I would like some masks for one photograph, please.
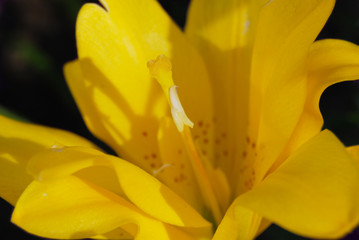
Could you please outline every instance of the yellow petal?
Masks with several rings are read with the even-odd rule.
[[[341,40],[328,39],[326,40],[321,40],[314,43],[311,49],[308,61],[308,72],[309,70],[307,89],[307,93],[305,106],[299,122],[293,135],[289,147],[288,152],[295,150],[299,146],[317,133],[322,128],[323,122],[319,107],[319,103],[320,97],[324,90],[331,85],[342,81],[359,79],[359,48],[357,45]]]
[[[107,167],[113,169],[116,173],[119,185],[125,197],[126,197],[142,210],[152,216],[162,221],[179,226],[199,228],[202,227],[210,227],[210,224],[199,215],[194,209],[155,178],[136,166],[121,159],[116,157],[104,154],[94,149],[77,147],[72,148],[67,148],[46,150],[32,158],[28,165],[28,171],[40,180],[47,181],[69,175],[85,168],[94,167]]]
[[[262,9],[259,16],[253,51],[251,78],[250,109],[248,141],[246,152],[247,160],[239,168],[246,168],[242,174],[241,184],[238,189],[239,193],[249,189],[263,178],[272,164],[280,155],[293,132],[300,117],[305,103],[307,78],[307,59],[310,47],[328,18],[334,5],[334,0],[276,0],[268,2]],[[252,170],[256,176],[251,180]],[[253,184],[247,182],[253,181]]]
[[[347,150],[351,157],[355,160],[359,167],[359,145],[357,145],[355,146],[347,147]]]
[[[257,214],[251,210],[239,205],[238,203],[238,199],[236,199],[227,210],[226,214],[222,220],[215,233],[213,240],[243,240],[254,239],[255,236],[260,224],[261,217]]]
[[[182,32],[175,25],[156,1],[137,1],[107,1],[104,5],[108,8],[108,12],[97,5],[91,4],[85,5],[80,12],[77,22],[77,35],[78,53],[80,61],[68,64],[65,68],[65,74],[71,90],[89,128],[94,134],[107,143],[120,155],[144,169],[150,172],[151,168],[145,160],[146,157],[159,156],[156,140],[159,123],[159,119],[170,114],[170,110],[160,86],[150,75],[146,65],[148,61],[155,58],[159,55],[164,54],[172,61],[174,82],[180,89],[180,98],[188,116],[194,121],[212,119],[211,100],[210,91],[204,66],[195,50],[188,43]],[[161,163],[159,158],[155,164]],[[200,97],[193,100],[195,95]]]
[[[132,239],[135,234],[131,234],[127,231],[121,227],[111,231],[104,234],[98,235],[92,237],[90,238],[97,239],[109,239],[107,240],[116,239],[127,240]],[[135,233],[137,230],[137,226],[132,224],[128,224],[128,226],[132,226],[135,230]]]
[[[185,239],[190,239],[190,237],[176,228],[158,221],[152,218],[121,197],[92,184],[82,180],[74,176],[69,176],[58,180],[40,182],[36,181],[32,182],[18,201],[12,216],[12,222],[29,232],[44,237],[62,239],[87,238],[106,233],[128,223],[134,223],[138,226],[136,235],[136,239],[175,239],[175,235]]]
[[[272,222],[267,219],[263,218],[261,218],[261,221],[256,234],[256,237],[263,233],[272,223]]]
[[[216,115],[215,128],[215,139],[217,150],[215,153],[216,163],[219,166],[227,173],[231,171],[234,157],[238,157],[238,152],[242,153],[245,141],[247,123],[249,90],[249,80],[253,42],[259,10],[267,1],[263,0],[255,1],[244,1],[230,0],[226,1],[208,0],[193,0],[190,5],[188,15],[185,32],[188,37],[199,50],[205,61],[211,78],[211,83],[213,87],[215,100],[214,105]]]
[[[55,145],[78,146],[88,146],[94,147],[94,145],[85,139],[74,134],[64,131],[55,129],[17,121],[1,116],[0,117],[0,123],[1,127],[0,132],[0,196],[13,205],[15,204],[18,198],[28,184],[32,181],[32,177],[26,173],[25,168],[29,159],[38,152],[46,148],[49,148]]]
[[[189,117],[196,125],[200,122],[205,123],[212,123],[213,114],[212,91],[209,81],[207,70],[202,59],[195,48],[192,46],[183,32],[172,20],[156,0],[135,0],[129,1],[105,0],[101,0],[107,7],[111,19],[129,40],[133,44],[137,54],[146,56],[147,60],[144,64],[162,54],[168,57],[172,63],[173,69],[173,78],[174,82],[179,88],[179,94],[184,109]],[[194,134],[199,134],[202,130],[193,129]]]
[[[163,119],[159,130],[158,137],[160,155],[162,160],[161,165],[158,166],[154,165],[154,169],[155,175],[159,180],[163,182],[171,189],[175,192],[201,213],[205,212],[203,202],[198,185],[191,166],[189,158],[186,152],[186,147],[183,142],[182,138],[175,125],[170,118]],[[148,161],[152,161],[150,158]]]
[[[218,200],[221,211],[221,212],[225,213],[228,208],[230,204],[231,198],[231,189],[226,176],[222,170],[218,168],[214,169],[213,167],[207,165],[206,168],[208,175],[214,190],[215,195]]]
[[[337,239],[350,232],[359,223],[359,169],[357,165],[337,138],[330,131],[323,131],[305,144],[279,167],[276,171],[271,174],[259,185],[252,190],[238,197],[238,204],[248,208],[290,231],[307,237],[314,238]]]
[[[88,127],[92,132],[96,136],[108,144],[120,155],[125,157],[135,163],[142,168],[149,171],[150,167],[143,161],[146,157],[153,155],[159,156],[156,144],[157,124],[158,118],[167,114],[167,103],[165,98],[161,96],[161,89],[157,86],[144,81],[149,78],[147,69],[142,70],[134,66],[122,66],[129,71],[132,69],[133,73],[119,72],[111,74],[119,76],[111,79],[103,73],[112,73],[103,66],[97,67],[92,58],[83,58],[80,60],[66,64],[64,69],[66,80],[79,107],[82,115]],[[101,16],[103,15],[108,18],[106,13],[97,6],[93,6],[95,14],[89,14],[93,10],[85,11],[91,7],[87,6],[82,11],[84,15],[90,15],[89,18],[98,22],[97,27],[105,31],[104,33],[92,32],[93,35],[101,36],[105,39],[113,41],[120,38],[117,34],[112,34],[114,26],[111,21]],[[112,50],[119,52],[116,56],[120,59],[123,59],[123,63],[128,65],[132,63],[132,59],[128,56],[124,58],[119,50]],[[107,56],[98,57],[104,64],[108,64]],[[114,66],[113,71],[119,69],[120,64],[115,62],[110,66]],[[109,48],[115,49],[119,48],[114,42]],[[87,36],[86,39],[97,39],[93,36]],[[101,48],[96,48],[100,54]],[[96,27],[90,27],[91,31]],[[88,45],[94,44],[89,41]]]

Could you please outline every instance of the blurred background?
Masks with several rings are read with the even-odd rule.
[[[96,141],[87,130],[83,122],[64,80],[62,70],[64,63],[76,58],[75,31],[76,16],[81,6],[86,2],[97,2],[95,1],[73,0],[0,0],[0,113],[32,122],[64,129],[71,131]],[[347,145],[359,144],[359,82],[345,82],[330,87],[323,94],[320,105],[325,121],[325,127],[331,130]],[[337,0],[337,4],[331,17],[318,38],[335,38],[344,39],[359,44],[359,0]],[[27,234],[9,222],[12,210],[12,206],[0,199],[0,233],[1,239],[41,239]],[[161,4],[179,25],[183,27],[189,0],[160,0]],[[276,226],[272,226],[258,238],[259,240],[274,239],[305,239],[288,233]],[[359,239],[359,231],[355,231],[344,239]]]

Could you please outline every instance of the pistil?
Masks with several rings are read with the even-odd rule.
[[[155,60],[149,61],[147,65],[151,75],[160,84],[169,103],[171,108],[171,113],[175,124],[183,139],[192,167],[204,201],[207,208],[211,209],[216,224],[218,225],[222,217],[218,201],[215,195],[214,189],[210,182],[208,175],[193,139],[189,127],[193,127],[193,123],[187,116],[182,106],[177,93],[177,87],[174,83],[172,77],[172,66],[170,61],[165,55],[161,55]]]

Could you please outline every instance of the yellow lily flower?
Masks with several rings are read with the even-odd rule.
[[[320,96],[326,87],[337,82],[359,78],[359,46],[343,41],[330,39],[313,42],[333,9],[335,0],[192,0],[185,31],[180,30],[155,0],[101,0],[103,7],[95,4],[85,4],[79,13],[76,33],[78,52],[78,59],[65,65],[65,77],[87,125],[94,135],[109,145],[121,158],[104,153],[90,142],[69,132],[15,121],[1,116],[0,196],[15,206],[11,221],[28,232],[42,237],[63,239],[84,238],[119,239],[253,239],[273,222],[294,233],[313,238],[338,238],[350,232],[359,223],[359,148],[355,146],[347,150],[329,130],[320,131],[323,123],[318,105]]]

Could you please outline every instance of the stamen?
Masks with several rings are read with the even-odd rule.
[[[196,147],[188,127],[185,127],[182,136],[186,145],[187,152],[189,153],[190,161],[193,170],[201,191],[203,197],[206,204],[212,211],[215,222],[219,224],[223,216],[221,212],[219,207],[219,203],[215,195],[213,187],[210,182],[208,174],[204,166],[200,155]]]
[[[155,60],[149,61],[147,65],[151,75],[161,86],[171,107],[172,117],[176,126],[182,137],[186,147],[187,152],[189,156],[191,164],[193,170],[206,206],[210,209],[213,214],[216,224],[219,224],[222,217],[222,214],[217,200],[207,172],[203,164],[202,160],[194,143],[189,127],[193,127],[193,123],[186,115],[177,94],[177,86],[174,85],[172,77],[172,65],[168,58],[163,55],[161,55]],[[162,167],[153,173],[156,174],[162,169]]]
[[[169,90],[169,94],[171,106],[171,111],[173,119],[177,127],[178,131],[183,132],[184,125],[186,125],[192,128],[193,128],[194,123],[188,118],[182,106],[177,93],[177,86],[173,85]]]
[[[169,59],[165,55],[160,55],[154,60],[149,61],[147,65],[149,69],[151,75],[161,86],[164,92],[166,97],[170,104],[172,117],[179,132],[183,132],[184,125],[188,126],[192,128],[194,124],[187,116],[178,97],[177,90],[178,87],[174,85],[172,77],[172,65]]]

